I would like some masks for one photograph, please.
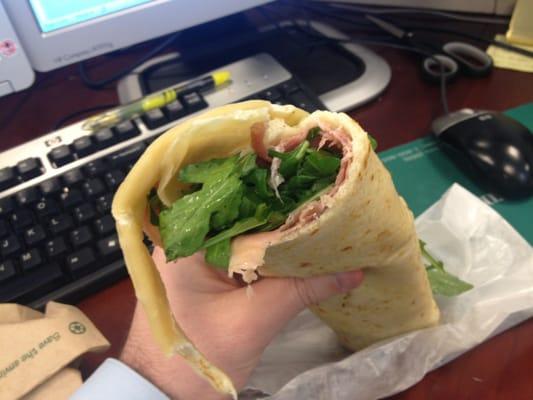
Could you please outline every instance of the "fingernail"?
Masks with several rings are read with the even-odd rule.
[[[342,292],[346,292],[351,290],[357,287],[361,282],[363,278],[363,273],[359,269],[355,271],[350,271],[336,274],[336,280],[339,287]]]

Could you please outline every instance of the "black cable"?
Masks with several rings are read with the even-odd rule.
[[[444,33],[469,39],[487,44],[491,44],[498,47],[530,57],[533,57],[533,52],[495,39],[489,39],[476,35],[462,31],[442,28],[423,27],[418,26],[416,27],[403,29],[414,32],[427,32]],[[323,3],[314,5],[302,3],[298,3],[298,7],[310,9],[316,13],[320,13],[329,17],[353,24],[354,23],[361,24],[361,21],[354,21],[352,17],[341,15],[338,14],[339,8],[329,6]],[[404,25],[404,22],[394,21],[400,25]],[[379,14],[380,13],[370,10],[369,13]],[[315,2],[314,0],[309,3]],[[289,3],[289,5],[295,6]]]
[[[460,21],[491,24],[504,25],[508,24],[509,18],[503,17],[483,17],[463,15],[457,13],[434,10],[413,7],[405,8],[382,8],[366,7],[354,4],[350,2],[342,1],[328,1],[329,8],[335,8],[343,10],[352,10],[360,13],[367,14],[384,15],[389,14],[417,14],[435,16],[442,18]],[[311,2],[319,5],[323,5],[323,3],[315,0]]]
[[[445,114],[449,114],[449,108],[447,100],[445,66],[433,53],[417,48],[410,46],[395,43],[369,39],[363,39],[352,37],[345,39],[337,38],[333,38],[318,32],[317,33],[304,30],[302,28],[299,24],[295,24],[295,27],[298,28],[307,35],[316,38],[320,38],[327,39],[331,42],[336,43],[352,43],[372,45],[393,48],[420,54],[434,61],[439,66],[440,72],[439,76],[440,86],[440,99],[443,110]],[[275,25],[280,29],[285,29],[286,27],[279,25]]]
[[[180,32],[178,32],[173,34],[139,59],[131,65],[124,69],[106,78],[99,80],[93,80],[89,77],[85,68],[85,62],[79,62],[79,74],[82,81],[86,86],[92,89],[99,89],[113,82],[122,78],[147,61],[152,58],[171,44],[179,36]]]
[[[511,45],[510,44],[493,39],[487,39],[483,37],[460,31],[446,29],[440,28],[420,27],[416,27],[408,30],[415,32],[427,32],[444,33],[458,36],[481,42],[503,48],[507,50],[521,54],[529,57],[533,57],[533,52],[522,48]]]
[[[108,109],[118,106],[115,104],[105,104],[101,105],[90,107],[78,110],[67,115],[58,120],[52,127],[52,132],[62,127],[67,122],[81,115],[84,115],[92,112],[99,111],[104,109]]]

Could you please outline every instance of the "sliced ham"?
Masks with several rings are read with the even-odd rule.
[[[282,236],[282,232],[278,229],[273,231],[243,235],[239,236],[232,240],[231,245],[231,258],[228,272],[231,278],[235,272],[242,275],[244,282],[251,283],[257,279],[257,275],[255,271],[257,267],[263,264],[264,255],[267,247],[278,240]]]
[[[268,155],[268,150],[264,141],[266,130],[266,125],[263,123],[254,123],[251,128],[251,144],[254,151],[258,156],[259,158],[269,162],[273,159]]]

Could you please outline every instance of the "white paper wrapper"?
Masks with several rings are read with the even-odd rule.
[[[400,392],[420,381],[426,373],[448,362],[491,337],[533,316],[533,249],[499,214],[461,186],[454,184],[441,199],[416,219],[417,232],[432,254],[443,261],[446,269],[474,286],[472,290],[454,298],[436,297],[443,317],[439,326],[406,334],[384,341],[351,355],[340,347],[333,332],[307,310],[293,320],[266,350],[247,387],[270,395],[269,400],[313,399],[360,400],[381,398]]]

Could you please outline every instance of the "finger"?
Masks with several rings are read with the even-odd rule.
[[[274,326],[282,326],[307,306],[318,303],[327,299],[332,296],[348,292],[359,286],[363,280],[363,272],[360,270],[327,275],[303,279],[295,278],[266,278],[252,285],[254,292],[251,300],[254,304],[254,309],[269,310],[268,316],[269,322]]]
[[[357,270],[329,275],[320,276],[304,279],[293,279],[292,292],[294,299],[290,298],[287,301],[296,303],[294,304],[301,309],[325,300],[334,295],[346,293],[360,285],[363,279],[363,271]]]

